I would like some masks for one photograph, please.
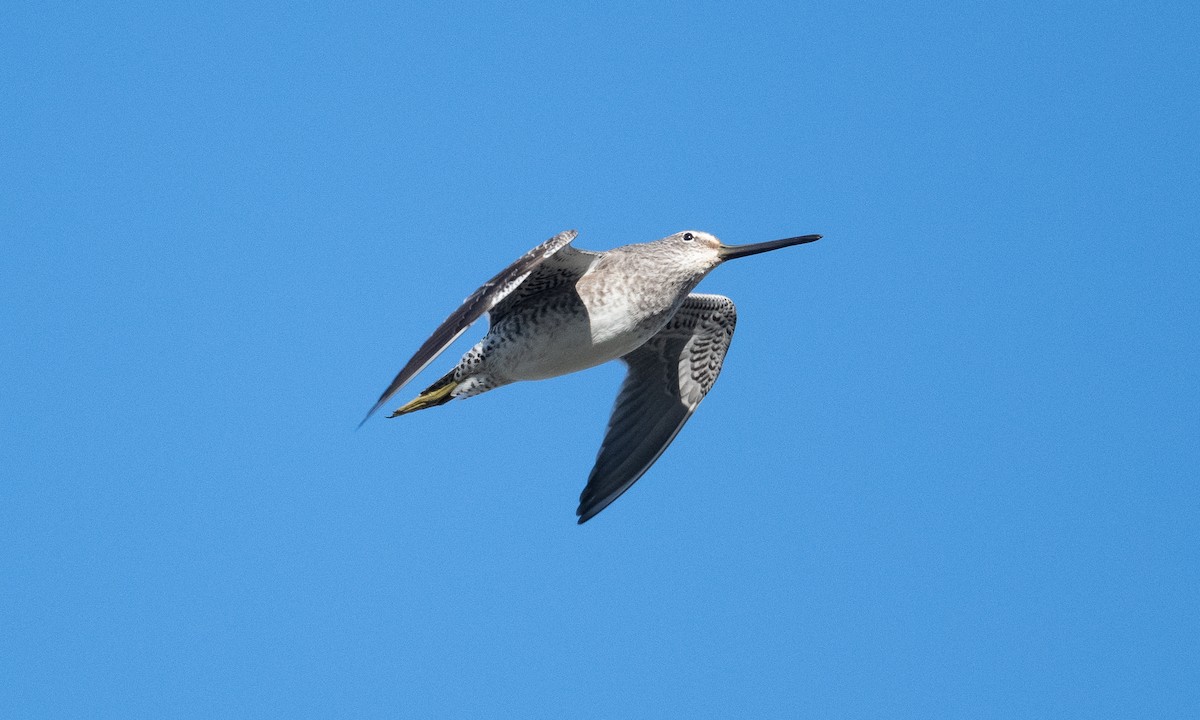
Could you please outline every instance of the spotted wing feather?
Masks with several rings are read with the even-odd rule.
[[[619,392],[602,445],[578,506],[579,523],[586,522],[610,504],[642,476],[670,444],[715,382],[732,338],[736,322],[736,311],[732,301],[720,295],[693,294],[689,296],[671,321],[645,344],[622,358],[628,366],[628,372]]]
[[[490,311],[516,290],[545,262],[568,247],[578,234],[576,230],[568,230],[555,236],[526,253],[467,297],[463,304],[447,318],[421,346],[396,376],[364,418],[364,422],[459,337],[471,324]]]
[[[592,266],[602,254],[583,250],[568,245],[549,257],[534,270],[528,276],[522,283],[489,311],[489,317],[493,325],[518,305],[540,294],[549,292],[568,285],[574,285]]]

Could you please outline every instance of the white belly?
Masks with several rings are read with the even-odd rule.
[[[512,381],[546,379],[586,369],[618,358],[641,346],[661,327],[661,323],[633,316],[628,311],[597,304],[585,312],[549,313],[509,319],[491,331],[483,342],[488,365],[491,371]]]

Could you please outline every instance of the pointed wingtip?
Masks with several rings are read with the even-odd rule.
[[[587,522],[599,514],[599,512],[606,508],[609,503],[598,505],[594,502],[589,501],[588,503],[581,502],[578,506],[576,511],[577,519],[577,524],[581,525]]]
[[[381,398],[366,414],[358,424],[355,429],[360,429],[380,408],[385,402],[386,398]]]

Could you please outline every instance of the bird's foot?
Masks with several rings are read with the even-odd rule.
[[[452,378],[452,373],[424,391],[414,399],[397,409],[387,417],[392,418],[420,410],[444,404],[453,398],[452,391],[460,384]]]

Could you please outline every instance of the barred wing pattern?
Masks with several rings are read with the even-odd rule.
[[[573,286],[591,267],[601,257],[600,253],[582,250],[567,245],[549,257],[532,272],[523,283],[499,302],[495,306],[488,314],[492,325],[519,304],[537,295],[569,285]]]
[[[640,478],[667,448],[716,381],[735,329],[736,311],[732,300],[719,295],[691,294],[684,302],[672,320],[645,344],[622,358],[629,368],[617,398],[602,445],[577,509],[578,523],[586,522],[610,504]]]
[[[396,376],[360,424],[364,423],[397,392],[425,368],[477,320],[490,311],[521,286],[541,265],[568,246],[578,234],[574,229],[560,233],[532,249],[487,282],[467,298],[461,306],[448,317],[421,346]]]

